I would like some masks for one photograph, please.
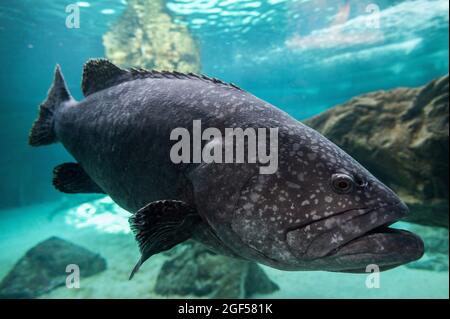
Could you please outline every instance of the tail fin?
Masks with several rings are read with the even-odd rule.
[[[47,99],[40,105],[38,119],[34,122],[29,135],[29,144],[32,146],[38,146],[51,144],[56,142],[57,140],[54,130],[54,112],[62,103],[71,99],[71,96],[66,87],[64,79],[61,73],[60,67],[58,64],[55,70],[54,81],[48,93]]]

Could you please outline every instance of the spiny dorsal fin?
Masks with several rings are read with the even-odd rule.
[[[225,86],[239,90],[242,90],[232,83],[227,83],[215,78],[212,78],[205,75],[199,75],[192,73],[183,73],[175,71],[164,71],[148,70],[141,68],[132,68],[128,70],[120,68],[109,61],[105,59],[90,59],[84,66],[82,85],[83,94],[86,96],[121,83],[138,79],[152,78],[177,79],[193,79],[205,81],[216,84]]]
[[[91,59],[84,65],[82,83],[82,90],[84,95],[87,96],[91,94],[102,90],[120,83],[126,81],[127,77],[128,71],[125,70],[118,67],[109,61],[105,59]]]

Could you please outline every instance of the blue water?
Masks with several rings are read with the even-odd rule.
[[[407,1],[377,0],[375,8],[372,0],[296,0],[167,0],[165,9],[176,23],[187,25],[200,50],[202,72],[234,83],[281,108],[300,120],[312,116],[362,93],[402,86],[419,86],[448,72],[449,52],[449,5],[447,0],[425,0]],[[78,100],[82,98],[80,87],[82,67],[87,59],[106,55],[101,38],[126,9],[126,0],[78,1],[81,12],[79,29],[68,29],[65,25],[67,14],[64,9],[75,0],[0,0],[0,57],[2,62],[0,76],[0,147],[2,151],[0,159],[0,209],[0,218],[24,207],[40,207],[60,201],[64,197],[52,188],[50,178],[52,168],[62,162],[69,161],[70,157],[60,144],[34,150],[27,146],[28,129],[36,116],[37,105],[45,98],[56,62],[61,65],[70,91]],[[11,223],[4,222],[2,247],[14,237]],[[30,231],[30,237],[16,243],[21,253],[43,234],[34,237]],[[2,266],[10,266],[19,256],[5,255],[5,250],[0,251]],[[441,285],[432,287],[434,297],[448,297],[448,289]],[[443,279],[434,273],[429,281],[437,284]],[[375,297],[402,295],[400,287],[398,293],[380,294]],[[39,214],[29,213],[33,221]],[[294,297],[309,297],[302,292]],[[312,296],[321,295],[316,291]],[[27,223],[25,218],[20,222]]]

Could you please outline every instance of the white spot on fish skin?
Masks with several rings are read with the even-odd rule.
[[[343,239],[343,238],[341,234],[333,234],[333,235],[331,239],[331,244],[337,243],[344,240]]]
[[[301,204],[301,206],[305,206],[310,204],[309,200],[304,200]]]
[[[331,203],[333,200],[334,199],[330,196],[325,196],[325,198],[324,198],[327,203]]]
[[[301,188],[300,185],[293,183],[288,181],[287,183],[286,181],[287,186],[290,188],[299,189]]]

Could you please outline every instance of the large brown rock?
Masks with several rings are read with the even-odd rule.
[[[128,0],[125,12],[104,36],[103,41],[106,57],[116,64],[125,67],[140,67],[150,69],[198,73],[200,69],[200,55],[198,47],[185,24],[176,23],[164,10],[165,0]]]
[[[257,294],[266,294],[271,293],[279,289],[278,286],[269,279],[260,266],[253,262],[240,260],[213,253],[200,244],[191,242],[185,245],[164,263],[158,276],[155,288],[155,292],[161,295],[168,296],[191,296],[215,298],[247,298]]]
[[[401,88],[388,91],[379,91],[359,96],[304,122],[319,131],[349,153],[385,183],[398,193],[412,210],[407,220],[415,223],[448,227],[449,201],[448,166],[449,152],[449,78],[447,75],[419,88]]]

